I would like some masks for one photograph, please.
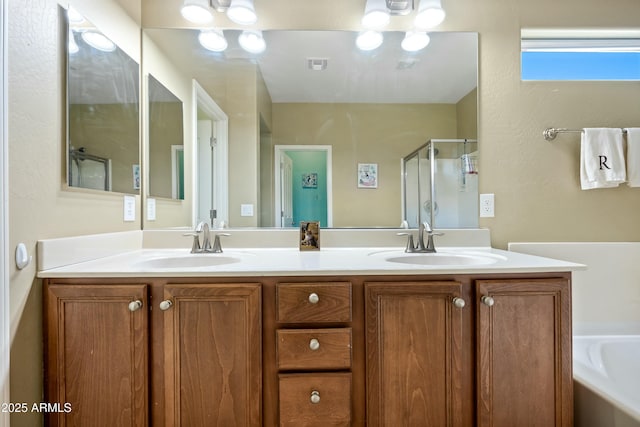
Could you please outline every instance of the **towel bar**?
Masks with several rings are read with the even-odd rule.
[[[551,141],[555,139],[558,133],[575,133],[579,132],[582,133],[584,129],[578,129],[556,128],[548,128],[543,131],[543,133],[544,139],[547,141]],[[627,133],[625,129],[622,129],[623,133]]]

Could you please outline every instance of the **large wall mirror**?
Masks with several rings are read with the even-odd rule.
[[[406,52],[400,48],[405,32],[385,31],[383,45],[367,53],[356,48],[357,31],[262,31],[267,50],[258,54],[248,53],[238,45],[239,30],[224,30],[228,46],[224,52],[214,52],[201,47],[198,30],[143,28],[143,54],[147,48],[162,53],[163,61],[155,60],[154,67],[164,64],[174,69],[173,75],[185,85],[196,81],[228,117],[228,166],[229,206],[227,224],[232,227],[275,227],[296,225],[297,221],[321,219],[325,227],[399,227],[402,221],[401,159],[431,139],[477,139],[477,83],[478,43],[477,32],[433,32],[428,47],[416,52]],[[193,226],[194,214],[176,217],[171,226]],[[195,176],[196,154],[187,144],[184,150],[195,158],[185,169],[187,176]],[[286,197],[301,194],[304,209],[292,207]],[[185,199],[196,198],[198,183],[187,187]],[[194,128],[198,112],[187,116],[186,129]],[[159,222],[145,222],[146,229],[162,227]],[[158,207],[158,219],[164,215],[164,207]]]
[[[67,65],[67,184],[72,187],[132,194],[140,194],[139,123],[139,64],[92,23],[73,8],[63,11],[68,23]]]
[[[184,159],[184,131],[183,102],[152,75],[148,75],[148,151],[149,155],[148,194],[152,197],[160,197],[183,200],[185,188]]]

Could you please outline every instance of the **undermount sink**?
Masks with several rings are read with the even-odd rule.
[[[240,258],[213,254],[207,254],[205,255],[199,255],[177,256],[155,258],[139,262],[137,265],[141,267],[152,268],[187,268],[210,267],[240,262]]]
[[[482,254],[469,254],[443,253],[438,252],[434,253],[407,253],[402,255],[385,258],[387,262],[406,264],[430,266],[455,266],[478,265],[486,265],[498,262],[502,257],[498,255]]]

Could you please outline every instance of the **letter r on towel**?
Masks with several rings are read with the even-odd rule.
[[[607,161],[607,157],[603,155],[599,155],[599,169],[602,170],[603,170],[603,166],[607,169],[611,169],[606,163]]]

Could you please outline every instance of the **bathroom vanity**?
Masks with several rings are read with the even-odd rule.
[[[571,272],[581,265],[491,249],[442,249],[436,261],[389,261],[410,256],[399,249],[350,248],[304,253],[291,249],[233,249],[221,254],[194,255],[185,250],[140,250],[39,272],[44,281],[45,341],[45,401],[71,404],[72,411],[48,414],[49,425],[117,425],[359,426],[421,425],[482,426],[542,425],[571,426],[573,421],[571,350]],[[207,268],[205,256],[217,261]],[[148,267],[161,264],[164,259],[169,267]]]

